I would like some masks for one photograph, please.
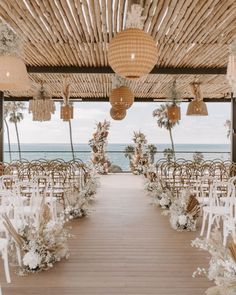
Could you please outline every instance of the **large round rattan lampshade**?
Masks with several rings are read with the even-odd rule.
[[[208,114],[207,106],[205,102],[202,100],[198,100],[194,99],[189,103],[186,115],[195,116],[207,116]]]
[[[22,91],[28,90],[30,87],[29,79],[28,76],[25,64],[24,63],[19,57],[7,55],[4,55],[0,56],[0,90],[3,91],[11,90]]]
[[[110,115],[113,120],[123,120],[125,118],[126,114],[126,109],[122,108],[118,108],[112,107],[110,111]]]
[[[167,116],[170,121],[175,122],[179,121],[181,118],[181,112],[180,107],[175,104],[168,106],[167,109]]]
[[[112,90],[109,100],[112,106],[116,108],[123,108],[127,109],[131,107],[134,101],[134,95],[132,91],[127,87],[126,86],[122,86]]]
[[[155,65],[157,61],[158,54],[157,49],[155,42],[151,36],[147,33],[142,30],[135,28],[129,28],[117,34],[111,41],[109,45],[108,52],[108,61],[113,70],[119,75],[124,77],[128,79],[137,79],[144,75],[148,74],[152,70]]]

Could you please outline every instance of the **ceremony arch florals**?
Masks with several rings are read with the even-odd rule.
[[[96,127],[97,128],[94,134],[93,133],[93,137],[89,142],[89,144],[92,149],[92,156],[91,160],[95,169],[96,172],[100,174],[107,174],[110,163],[107,157],[106,150],[108,133],[109,135],[110,122],[109,122],[105,120],[104,122],[99,122]]]
[[[50,209],[47,205],[43,205],[41,208],[39,223],[38,225],[32,220],[25,225],[22,229],[17,232],[9,220],[5,215],[4,220],[4,224],[7,229],[12,237],[12,240],[17,243],[23,254],[22,259],[22,264],[19,269],[19,275],[24,275],[26,274],[39,272],[53,267],[54,264],[64,258],[69,258],[68,239],[70,236],[69,232],[65,229],[63,220],[54,221],[51,217]]]
[[[218,229],[214,229],[209,239],[203,238],[197,238],[193,241],[191,245],[201,250],[208,251],[210,255],[209,268],[202,268],[198,267],[196,271],[192,274],[194,278],[198,275],[205,275],[210,281],[214,281],[217,286],[209,288],[206,292],[207,295],[232,295],[236,294],[236,244],[232,243],[227,247],[223,246],[222,235]]]
[[[186,189],[181,192],[180,196],[176,196],[173,201],[170,207],[170,223],[172,228],[178,231],[195,231],[196,229],[196,225],[197,219],[199,215],[200,209],[200,205],[195,196],[191,194],[191,192],[190,191]]]
[[[132,159],[130,163],[132,172],[135,174],[140,175],[138,174],[143,174],[147,168],[149,163],[149,157],[147,152],[146,151],[147,145],[147,141],[146,137],[143,133],[139,131],[140,132],[134,132],[133,140],[134,144],[134,153]]]

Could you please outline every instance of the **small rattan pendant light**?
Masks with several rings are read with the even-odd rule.
[[[174,81],[170,89],[170,93],[169,96],[172,101],[172,103],[167,106],[167,115],[168,119],[174,123],[180,120],[181,118],[181,110],[178,104],[180,101],[180,93],[177,91],[176,86],[176,81]]]
[[[126,109],[122,108],[121,108],[112,107],[110,110],[110,115],[113,120],[123,120],[126,116]]]
[[[143,8],[139,5],[135,4],[131,6],[131,11],[128,15],[126,25],[126,29],[118,33],[111,41],[109,45],[108,52],[108,61],[114,72],[123,77],[130,79],[137,79],[143,76],[148,74],[152,70],[155,65],[157,61],[158,54],[156,45],[154,40],[151,35],[143,31],[143,24],[144,18],[141,16]]]
[[[117,107],[127,109],[131,107],[134,101],[134,95],[132,91],[126,86],[120,86],[120,87],[113,89],[109,98],[109,100],[111,104],[113,107]]]
[[[191,116],[207,116],[208,114],[207,106],[205,102],[203,100],[203,96],[200,85],[199,83],[194,83],[190,84],[192,92],[194,96],[194,99],[189,103],[186,115]]]

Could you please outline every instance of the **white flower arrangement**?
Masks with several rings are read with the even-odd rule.
[[[110,122],[109,122],[105,120],[104,122],[99,122],[96,127],[97,128],[95,134],[94,132],[93,137],[89,142],[89,144],[92,149],[92,156],[91,160],[93,164],[93,166],[98,174],[107,174],[110,163],[107,157],[106,150],[107,142],[107,138],[109,131],[110,126]]]
[[[61,219],[54,222],[51,218],[50,210],[48,205],[43,205],[41,209],[40,216],[39,224],[37,226],[33,220],[30,222],[20,230],[17,232],[11,223],[9,219],[5,216],[5,225],[13,239],[18,245],[23,253],[22,264],[19,268],[19,275],[25,275],[30,273],[34,273],[49,269],[57,262],[64,258],[69,258],[68,239],[70,235],[64,227],[64,221]]]
[[[204,239],[196,238],[191,244],[192,246],[197,248],[201,250],[208,251],[211,256],[210,259],[208,268],[202,268],[198,267],[196,271],[193,274],[194,279],[198,275],[205,275],[210,281],[214,281],[217,286],[209,288],[206,292],[207,295],[236,295],[236,257],[235,253],[236,245],[232,244],[228,247],[224,247],[222,240],[222,236],[218,229],[214,229],[210,238],[210,239],[202,238]]]
[[[178,231],[185,231],[183,230],[191,231],[195,231],[196,229],[196,223],[198,215],[200,210],[200,206],[197,200],[191,193],[189,190],[184,190],[180,193],[182,194],[178,197],[175,197],[169,209],[170,209],[170,223],[172,228]]]
[[[149,165],[148,156],[146,152],[146,148],[147,142],[146,136],[141,132],[140,131],[138,132],[134,132],[133,141],[135,145],[135,148],[133,157],[130,163],[133,174],[138,175],[144,174],[146,172]]]
[[[22,54],[23,48],[23,43],[21,38],[14,32],[12,28],[1,19],[0,20],[0,55],[11,55],[18,56]]]
[[[152,190],[151,195],[153,200],[153,204],[160,206],[163,209],[168,210],[170,207],[172,203],[173,196],[171,191],[167,188],[163,188],[160,183],[156,182],[152,184]]]

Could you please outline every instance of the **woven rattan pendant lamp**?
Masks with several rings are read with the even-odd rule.
[[[205,102],[203,101],[203,97],[200,85],[199,83],[193,83],[189,86],[191,86],[191,89],[194,96],[194,99],[189,103],[186,115],[191,116],[207,116],[208,114],[207,106]]]
[[[122,108],[121,108],[112,107],[110,110],[110,115],[113,120],[123,120],[126,116],[126,109]]]
[[[112,107],[121,108],[127,109],[131,107],[134,101],[134,95],[132,91],[126,86],[120,86],[120,87],[113,89],[109,98],[110,104],[111,102]]]
[[[141,16],[143,8],[139,4],[135,4],[131,6],[131,11],[128,15],[126,23],[126,29],[118,33],[111,41],[109,45],[108,52],[108,61],[114,72],[123,77],[130,79],[137,79],[143,76],[148,74],[152,70],[155,65],[157,61],[158,54],[156,45],[154,40],[151,35],[143,31],[143,24],[144,18]]]
[[[23,48],[21,39],[17,35],[7,24],[0,20],[0,90],[3,91],[11,90],[16,91],[24,91],[29,89],[30,85],[26,67],[23,61],[20,56],[23,52]]]

